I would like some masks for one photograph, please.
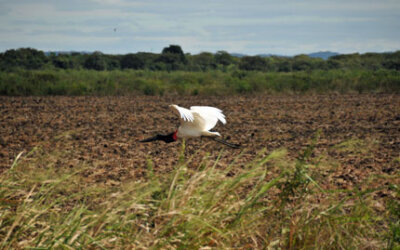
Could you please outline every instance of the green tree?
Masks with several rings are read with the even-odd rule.
[[[334,56],[329,58],[328,63],[328,68],[332,68],[332,66],[336,66],[336,68],[344,69],[348,70],[355,69],[360,69],[364,66],[361,65],[362,59],[359,53],[356,53],[352,54],[340,55]]]
[[[42,68],[48,61],[46,56],[43,51],[38,50],[30,48],[21,48],[16,50],[12,49],[5,52],[0,56],[0,70],[9,70],[15,68],[34,69],[38,69]]]
[[[64,54],[58,54],[52,53],[49,55],[49,59],[54,67],[64,69],[70,69],[75,68],[75,64],[72,55]]]
[[[281,57],[276,57],[275,60],[275,66],[277,71],[280,72],[291,72],[292,70],[292,60],[291,58]]]
[[[104,55],[100,52],[96,51],[88,56],[84,62],[84,67],[87,69],[92,69],[100,71],[106,69],[106,61]]]
[[[267,63],[265,59],[259,56],[244,56],[246,57],[242,57],[239,64],[239,69],[243,70],[256,71],[265,71],[267,67]]]
[[[109,70],[114,70],[119,69],[121,68],[120,63],[121,59],[119,58],[122,56],[116,55],[105,55],[106,69]]]
[[[206,71],[210,69],[215,69],[216,67],[216,65],[213,54],[208,52],[203,52],[199,54],[192,56],[192,63],[194,68],[197,68],[203,71]]]
[[[312,59],[309,56],[305,55],[298,55],[293,58],[293,60],[292,69],[295,71],[303,71],[310,70],[312,69],[311,62]]]
[[[384,53],[383,55],[382,62],[382,66],[387,69],[398,70],[400,70],[400,51],[397,51],[393,53]]]
[[[160,66],[160,67],[164,68],[162,65],[163,63],[168,71],[171,70],[182,70],[187,63],[186,57],[185,56],[180,46],[176,45],[171,45],[168,47],[164,48],[161,54],[156,61]]]
[[[177,54],[183,56],[184,56],[184,54],[182,48],[178,45],[169,45],[169,47],[165,47],[162,51],[162,54]]]
[[[143,57],[137,54],[131,54],[124,55],[121,60],[121,68],[124,69],[128,69],[126,68],[133,69],[144,69],[145,65],[145,61]]]
[[[227,66],[234,63],[234,58],[228,52],[224,51],[218,51],[215,55],[215,60],[217,64],[220,64],[224,66]]]

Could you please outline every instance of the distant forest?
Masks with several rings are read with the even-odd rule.
[[[293,57],[273,56],[264,57],[260,56],[250,56],[236,57],[224,51],[220,51],[214,54],[207,52],[194,55],[184,53],[179,45],[170,45],[169,47],[165,47],[160,54],[146,52],[130,53],[122,55],[116,55],[104,54],[100,52],[86,53],[73,52],[67,53],[46,53],[42,51],[30,48],[11,49],[0,54],[0,71],[11,71],[17,69],[25,69],[29,70],[44,69],[84,69],[101,71],[122,70],[126,69],[160,71],[205,71],[216,70],[229,71],[236,70],[270,72],[287,72],[340,69],[347,70],[377,70],[381,69],[396,70],[400,70],[400,51],[389,53],[346,54],[333,56],[326,60],[319,58],[312,58],[306,55],[298,55]]]
[[[177,45],[171,45],[162,50],[160,54],[143,52],[120,55],[110,55],[99,52],[89,53],[50,53],[30,48],[11,49],[0,54],[0,95],[12,96],[49,95],[183,95],[214,95],[298,93],[400,93],[400,52],[335,55],[326,60],[305,55],[298,55],[293,57],[273,56],[235,56],[223,51],[212,53],[205,52],[194,55],[186,53]]]

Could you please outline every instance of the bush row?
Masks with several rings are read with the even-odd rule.
[[[343,93],[400,93],[400,72],[395,70],[379,70],[375,71],[363,70],[322,70],[291,72],[276,72],[242,71],[223,72],[218,70],[203,72],[174,71],[124,70],[105,71],[85,70],[21,70],[6,72],[0,72],[0,95],[17,96],[40,95],[124,95],[129,94],[162,95],[174,94],[183,95],[224,95],[266,93],[270,94],[279,93],[328,93],[332,92]]]
[[[46,53],[35,49],[25,48],[8,50],[0,54],[0,71],[12,71],[16,69],[88,69],[100,71],[110,70],[122,70],[127,69],[161,71],[192,71],[197,72],[201,71],[220,70],[226,72],[232,72],[237,70],[250,71],[273,72],[288,72],[341,69],[342,70],[378,70],[382,69],[395,70],[400,70],[400,51],[389,53],[376,53],[337,55],[333,56],[326,60],[319,58],[312,58],[306,55],[298,55],[293,57],[275,56],[234,56],[224,51],[220,51],[216,53],[205,52],[194,55],[184,53],[180,46],[176,45],[171,45],[165,48],[160,54],[143,52],[120,55],[111,55],[98,52],[91,53],[61,52]]]

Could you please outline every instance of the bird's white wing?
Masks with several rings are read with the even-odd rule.
[[[185,108],[181,107],[180,107],[177,105],[170,105],[171,108],[179,115],[182,122],[193,122],[194,120],[194,119],[193,115],[191,111]]]
[[[202,129],[207,131],[211,129],[216,125],[218,121],[220,121],[224,124],[226,124],[226,121],[225,116],[220,109],[214,107],[204,106],[192,106],[189,111],[193,111],[195,119],[199,120],[199,124],[202,128]]]

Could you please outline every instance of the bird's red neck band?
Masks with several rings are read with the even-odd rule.
[[[177,134],[178,131],[175,131],[172,136],[172,138],[176,141],[178,139]]]

